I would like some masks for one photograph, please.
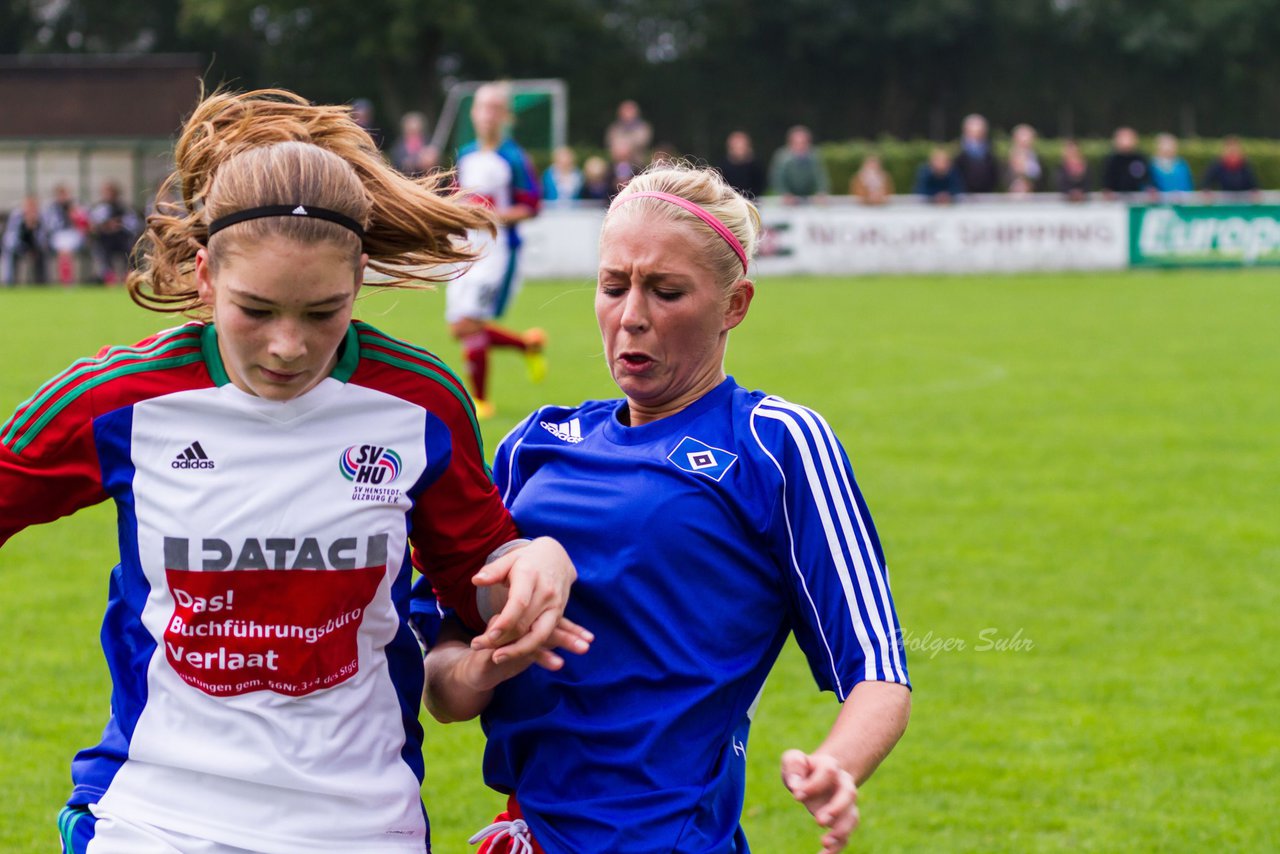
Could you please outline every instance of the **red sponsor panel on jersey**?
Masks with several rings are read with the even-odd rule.
[[[265,690],[296,697],[329,688],[348,680],[359,670],[357,635],[365,613],[385,573],[385,566],[346,570],[260,569],[213,571],[165,570],[175,609],[165,628],[166,657],[173,670],[188,684],[212,696],[230,696]]]

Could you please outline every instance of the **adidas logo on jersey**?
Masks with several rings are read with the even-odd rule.
[[[215,463],[207,455],[200,443],[196,441],[179,454],[171,463],[171,467],[175,469],[215,469]]]
[[[577,417],[568,422],[559,424],[546,421],[539,422],[542,427],[561,440],[575,445],[583,441],[580,429],[580,421]]]

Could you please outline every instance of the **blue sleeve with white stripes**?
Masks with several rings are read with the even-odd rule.
[[[505,505],[510,509],[522,485],[522,477],[515,463],[515,455],[529,426],[537,420],[546,407],[532,413],[520,422],[500,440],[496,450],[492,471],[492,478]]]
[[[809,409],[769,397],[754,410],[758,439],[783,478],[783,494],[771,521],[770,533],[775,553],[790,582],[794,609],[793,630],[821,689],[834,691],[842,702],[856,683],[864,680],[896,682],[909,685],[902,637],[890,590],[884,556],[876,530],[855,480],[847,455],[824,419]]]
[[[510,508],[510,503],[514,498],[514,493],[509,494],[514,474],[512,464],[511,447],[513,443],[512,438],[513,434],[519,431],[519,427],[501,441],[496,450],[492,470],[492,477],[501,497],[508,508]]]

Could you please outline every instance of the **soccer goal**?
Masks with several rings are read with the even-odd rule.
[[[551,150],[567,143],[568,106],[567,85],[562,79],[526,79],[506,81],[512,89],[514,122],[513,137],[526,150]],[[472,140],[475,136],[470,117],[470,107],[476,90],[487,81],[468,81],[454,84],[450,88],[432,137],[432,144],[447,156]]]

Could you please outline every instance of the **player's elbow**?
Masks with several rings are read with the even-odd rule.
[[[448,724],[461,722],[468,719],[455,714],[444,705],[432,702],[428,695],[424,695],[424,706],[435,721],[442,724]]]
[[[905,732],[909,722],[912,706],[912,692],[907,685],[900,683],[883,683],[886,687],[886,716],[893,726],[899,739]]]
[[[423,705],[434,720],[442,724],[458,723],[473,719],[479,715],[484,706],[474,702],[465,702],[456,697],[452,698],[445,696],[428,686],[423,695]]]

